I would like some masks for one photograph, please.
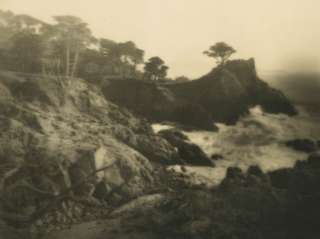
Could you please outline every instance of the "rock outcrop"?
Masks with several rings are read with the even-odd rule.
[[[68,219],[59,212],[61,205],[68,212],[69,218],[73,218],[72,213],[79,215],[86,212],[79,201],[83,201],[95,204],[105,203],[110,206],[119,205],[131,199],[141,196],[155,189],[155,168],[160,169],[166,165],[176,164],[180,159],[176,149],[162,137],[155,135],[147,122],[134,116],[129,112],[110,102],[105,99],[99,88],[88,84],[80,79],[74,79],[70,81],[53,77],[46,77],[22,75],[10,72],[1,72],[0,77],[0,180],[0,194],[1,198],[0,209],[0,218],[3,213],[10,215],[19,215],[26,218],[39,217],[39,212],[53,202],[57,204],[52,213],[47,216],[43,212],[44,219],[36,222],[40,225],[45,223],[52,224],[57,220],[63,222]],[[62,195],[66,193],[66,200],[57,199],[57,195]],[[70,210],[68,205],[75,205]],[[23,222],[16,219],[18,224]]]
[[[286,142],[286,146],[291,148],[295,150],[304,152],[309,153],[313,152],[317,150],[317,143],[309,139],[294,139]]]
[[[114,217],[90,225],[90,231],[88,223],[81,226],[75,226],[69,230],[49,234],[47,238],[52,239],[58,239],[66,235],[70,238],[92,239],[101,238],[140,238],[144,239],[169,238],[201,238],[208,239],[215,238],[219,239],[228,238],[259,238],[263,239],[294,238],[300,239],[307,238],[319,238],[320,232],[319,222],[320,212],[319,199],[320,159],[319,155],[311,155],[307,161],[297,163],[294,168],[290,169],[286,172],[281,172],[275,179],[275,174],[266,174],[257,166],[250,167],[246,173],[236,167],[229,168],[226,177],[219,186],[211,190],[202,187],[192,188],[176,185],[171,193],[165,194],[154,194],[134,200],[111,213]],[[83,230],[87,235],[79,235],[78,230]]]
[[[114,102],[155,121],[175,121],[186,125],[190,125],[195,127],[214,130],[213,122],[235,123],[241,115],[247,114],[249,108],[256,105],[260,105],[266,112],[273,113],[282,113],[290,115],[294,115],[296,110],[286,97],[279,91],[270,87],[257,76],[254,60],[236,60],[227,62],[223,68],[219,67],[214,69],[208,74],[196,80],[181,83],[167,84],[159,84],[141,81],[132,80],[109,80],[103,87],[103,91],[106,98]]]
[[[182,160],[187,164],[197,166],[214,166],[214,162],[207,156],[199,146],[190,142],[187,137],[179,131],[177,130],[171,129],[167,129],[169,130],[163,130],[158,133],[160,135],[164,138],[172,145],[178,149],[178,153]]]
[[[157,83],[131,79],[123,80],[116,79],[118,80],[110,80],[102,85],[103,92],[106,98],[111,101],[153,121],[167,121],[178,122],[183,124],[189,126],[211,130],[217,130],[213,123],[212,118],[202,106],[177,97],[166,85],[159,85]]]
[[[101,91],[98,87],[91,85],[80,79],[67,80],[53,77],[44,77],[6,72],[0,72],[0,232],[8,238],[20,238],[21,234],[28,236],[44,229],[48,234],[45,238],[135,238],[159,238],[159,235],[166,235],[170,238],[202,237],[213,236],[223,238],[230,236],[229,231],[225,228],[231,228],[232,236],[247,237],[253,232],[259,236],[275,225],[264,224],[279,217],[285,190],[296,195],[291,178],[286,180],[282,174],[269,180],[257,167],[251,168],[246,175],[236,168],[229,169],[227,179],[218,188],[211,191],[205,183],[209,179],[197,179],[198,184],[194,185],[184,178],[183,174],[172,174],[165,168],[169,165],[180,167],[182,172],[189,172],[190,168],[175,164],[205,165],[213,166],[213,162],[197,146],[190,143],[184,135],[170,130],[155,135],[146,120],[136,117],[130,112],[113,103],[109,102],[106,98],[131,108],[131,94],[124,81],[112,82]],[[271,110],[275,113],[281,112],[291,114],[294,110],[280,93],[267,93],[263,99],[253,95],[252,85],[264,85],[257,79],[251,79],[250,62],[230,63],[224,69],[213,72],[213,76],[219,76],[216,82],[205,78],[197,81],[172,85],[160,85],[142,82],[138,99],[134,104],[136,113],[153,116],[152,120],[170,120],[197,127],[214,129],[212,119],[231,122],[235,115],[221,109],[212,101],[215,111],[204,104],[206,93],[200,89],[210,89],[217,94],[229,99],[234,93],[244,110],[236,112],[236,116],[241,115],[247,107],[259,103],[268,110],[267,98],[277,99],[279,108]],[[303,175],[303,182],[299,186],[299,197],[305,187],[310,194],[318,181],[317,176],[308,177],[308,171],[319,167],[318,155],[313,155],[306,164],[297,165],[296,175]],[[109,90],[118,88],[114,84],[124,84],[120,95],[125,98],[124,103],[119,103],[117,98]],[[230,110],[237,106],[236,102],[232,100],[226,102]],[[238,69],[242,64],[247,65],[248,72]],[[242,232],[243,225],[250,225],[248,231]],[[224,84],[224,80],[228,75],[233,79]],[[300,222],[295,214],[292,224]],[[146,84],[151,90],[143,93]],[[216,86],[221,88],[216,92],[212,89]],[[238,70],[244,74],[230,73]],[[155,97],[155,101],[149,101],[150,97]],[[180,93],[183,88],[187,94]],[[155,105],[160,100],[163,104]],[[285,103],[280,107],[282,99]],[[108,216],[108,220],[100,220]],[[271,185],[274,181],[278,186]],[[135,85],[136,81],[128,83]],[[259,215],[253,214],[259,210]],[[94,229],[89,230],[94,223]],[[194,117],[188,117],[193,113]],[[218,116],[213,113],[219,112]]]

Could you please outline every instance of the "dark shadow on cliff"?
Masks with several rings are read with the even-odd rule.
[[[235,60],[227,62],[224,66],[215,68],[208,74],[196,80],[181,83],[169,84],[135,80],[131,79],[123,80],[110,80],[102,85],[103,91],[106,98],[154,121],[172,121],[205,129],[214,129],[213,122],[221,122],[229,124],[233,124],[242,116],[248,113],[250,108],[259,104],[267,113],[282,113],[290,115],[296,114],[295,108],[281,91],[272,88],[258,77],[256,73],[255,64],[253,59],[247,60]]]

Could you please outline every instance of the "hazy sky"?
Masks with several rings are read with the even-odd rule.
[[[320,0],[315,0],[0,0],[0,9],[11,10],[16,13],[22,13],[29,14],[46,21],[51,21],[51,16],[69,14],[78,16],[88,23],[97,37],[103,37],[118,41],[132,40],[141,48],[145,50],[147,57],[157,55],[164,59],[170,67],[170,76],[186,75],[190,77],[197,77],[209,71],[214,64],[213,60],[208,58],[201,53],[217,41],[225,41],[238,50],[233,58],[244,58],[255,57],[259,71],[280,70],[293,71],[302,70],[318,70],[320,63]]]

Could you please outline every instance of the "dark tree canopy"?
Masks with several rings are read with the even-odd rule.
[[[31,32],[27,30],[24,30],[14,35],[10,38],[11,46],[8,52],[10,57],[11,67],[16,70],[24,72],[32,72],[39,71],[40,66],[41,62],[41,57],[43,53],[44,49],[44,44],[40,36]]]
[[[212,57],[216,59],[218,65],[224,65],[224,64],[230,57],[230,56],[236,52],[236,50],[232,47],[224,42],[219,42],[209,48],[209,50],[202,52],[206,55],[210,57]]]
[[[164,61],[159,57],[151,57],[145,64],[144,68],[146,77],[152,80],[157,80],[164,79],[167,75],[167,71],[169,68],[170,67],[166,66]]]
[[[0,69],[33,73],[41,73],[45,75],[60,76],[65,76],[64,79],[72,78],[78,76],[90,80],[94,79],[97,81],[109,78],[133,78],[140,79],[144,76],[140,65],[144,64],[144,50],[138,48],[133,41],[116,42],[108,39],[97,39],[93,36],[88,24],[78,17],[69,15],[57,16],[53,17],[55,23],[49,24],[27,15],[17,15],[9,11],[4,11],[0,10]],[[165,77],[167,68],[163,66],[157,73],[157,77]]]
[[[108,39],[100,39],[100,51],[103,55],[110,66],[114,75],[119,75],[125,77],[134,75],[137,70],[137,66],[143,63],[144,55],[144,51],[138,48],[135,43],[131,41],[123,42],[118,43]]]
[[[180,83],[184,82],[187,82],[191,80],[187,77],[182,75],[183,76],[179,76],[175,78],[176,83],[177,82],[182,82]]]
[[[65,54],[64,60],[65,68],[65,73],[66,77],[71,77],[75,76],[79,59],[80,54],[91,44],[96,40],[92,35],[91,31],[88,26],[87,23],[83,22],[80,18],[73,16],[65,15],[67,16],[55,16],[54,19],[57,23],[53,26],[52,31],[54,39],[60,43],[63,47]]]

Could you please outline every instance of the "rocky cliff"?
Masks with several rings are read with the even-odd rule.
[[[103,212],[103,205],[107,204],[107,208],[115,207],[132,199],[153,192],[160,182],[157,178],[157,171],[161,171],[165,166],[184,162],[175,148],[163,138],[153,133],[151,128],[147,122],[134,116],[130,113],[107,101],[99,89],[80,79],[67,80],[54,77],[45,77],[33,75],[26,75],[9,72],[0,72],[0,79],[0,195],[1,199],[0,208],[0,219],[16,226],[21,226],[26,224],[49,227],[58,222],[66,222],[71,218],[74,222],[78,219],[82,221],[96,216],[93,211],[84,205],[98,205],[97,214]]]
[[[152,121],[169,121],[181,123],[187,126],[209,129],[215,129],[211,116],[201,105],[192,103],[185,99],[177,97],[172,90],[165,85],[156,84],[156,83],[130,79],[125,80],[121,80],[113,80],[103,83],[102,89],[104,94],[107,99],[136,113],[147,118]]]
[[[281,238],[285,235],[295,236],[298,232],[298,238],[318,238],[319,206],[319,193],[318,186],[319,178],[320,158],[318,154],[311,155],[306,163],[298,162],[294,169],[286,169],[266,174],[254,165],[245,174],[238,168],[228,168],[226,179],[216,188],[208,188],[205,183],[193,184],[181,172],[170,173],[170,166],[167,171],[165,166],[179,164],[189,164],[207,166],[215,166],[209,158],[181,132],[174,130],[164,130],[155,135],[146,121],[135,116],[128,111],[106,100],[100,89],[80,79],[70,80],[0,71],[0,237],[8,239],[19,238],[31,239],[36,238],[58,239],[63,238],[91,239],[106,238],[202,238],[227,238],[231,237],[244,238]],[[167,95],[169,99],[179,99],[179,104],[187,103],[188,95],[183,96],[179,94],[177,85],[163,86],[147,84],[152,89]],[[261,104],[265,109],[275,113],[282,112],[290,114],[295,110],[285,111],[279,99],[285,99],[278,91],[270,90],[269,96],[278,95],[279,108],[268,108],[267,93],[264,98],[255,97],[255,102]],[[189,167],[179,166],[184,173]],[[191,83],[182,84],[187,89]],[[244,97],[244,90],[238,97]],[[199,81],[208,83],[205,78]]]
[[[181,83],[169,84],[160,84],[131,80],[112,80],[104,84],[103,91],[106,97],[112,101],[147,117],[152,120],[161,121],[165,120],[179,122],[183,124],[208,129],[214,129],[212,121],[218,122],[231,123],[236,122],[240,116],[248,113],[249,108],[256,105],[261,105],[266,112],[275,113],[281,113],[292,115],[296,113],[295,109],[286,97],[279,91],[270,87],[257,76],[254,60],[250,59],[248,60],[236,60],[228,62],[225,66],[216,68],[206,75],[196,80]]]

